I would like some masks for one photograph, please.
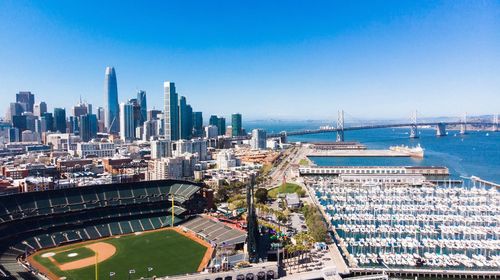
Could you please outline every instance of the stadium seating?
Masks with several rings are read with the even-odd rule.
[[[142,231],[157,229],[172,225],[172,211],[175,225],[182,222],[190,215],[195,214],[202,210],[206,205],[202,196],[199,192],[201,186],[185,181],[162,180],[156,181],[82,187],[40,192],[23,193],[4,196],[0,196],[0,260],[5,259],[14,260],[18,256],[38,250],[57,246],[71,242],[90,240]],[[175,204],[172,210],[172,196]]]
[[[183,223],[182,227],[194,232],[208,241],[215,244],[220,245],[224,244],[227,245],[232,245],[244,243],[246,239],[246,233],[236,229],[234,229],[222,223],[203,216],[197,216],[190,220]]]

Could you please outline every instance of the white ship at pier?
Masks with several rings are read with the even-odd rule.
[[[400,146],[391,146],[389,149],[392,151],[401,152],[407,154],[412,157],[423,158],[424,156],[424,150],[420,145],[419,143],[416,147],[410,147],[402,145]]]

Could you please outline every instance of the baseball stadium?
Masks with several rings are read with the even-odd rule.
[[[189,274],[199,272],[206,268],[211,259],[218,244],[240,245],[245,242],[246,234],[209,219],[199,214],[206,210],[207,200],[202,186],[193,182],[173,180],[154,181],[101,185],[8,195],[0,197],[0,279],[137,279]]]

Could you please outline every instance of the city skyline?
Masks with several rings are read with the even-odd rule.
[[[102,96],[102,68],[113,65],[118,73],[119,102],[125,102],[136,95],[139,89],[148,93],[148,108],[163,109],[163,82],[169,80],[176,82],[180,95],[190,96],[192,105],[207,116],[215,114],[227,117],[238,110],[247,120],[272,118],[283,119],[335,119],[337,110],[342,108],[357,118],[405,118],[415,108],[425,116],[461,116],[466,110],[470,115],[494,114],[500,99],[500,82],[495,78],[500,68],[500,59],[495,54],[499,48],[500,6],[497,2],[457,2],[395,3],[385,12],[385,5],[370,3],[359,6],[353,4],[321,3],[313,7],[292,3],[285,7],[282,3],[271,4],[261,11],[256,7],[238,7],[230,14],[213,7],[190,7],[172,3],[173,16],[179,23],[172,27],[153,10],[166,7],[159,4],[143,8],[151,14],[151,19],[136,26],[127,17],[134,9],[127,3],[117,9],[116,20],[124,26],[115,24],[103,25],[104,14],[114,5],[105,4],[95,17],[84,19],[91,7],[77,3],[52,3],[7,1],[0,4],[2,29],[0,35],[0,57],[4,62],[0,67],[1,97],[9,97],[21,91],[31,91],[36,97],[35,103],[46,101],[49,113],[56,107],[69,109],[76,104],[80,95],[96,107],[105,106]],[[245,8],[263,19],[261,24],[244,13]],[[215,13],[211,17],[200,12],[206,8]],[[191,23],[181,18],[200,15]],[[2,106],[0,112],[3,117],[8,106]],[[287,14],[276,13],[282,7]],[[68,64],[78,65],[68,71]],[[18,36],[27,33],[23,39]]]

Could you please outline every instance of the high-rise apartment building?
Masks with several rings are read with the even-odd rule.
[[[134,117],[133,105],[129,103],[122,103],[119,105],[120,111],[120,131],[119,129],[120,138],[124,141],[128,141],[133,139],[135,134]]]
[[[267,139],[266,131],[262,129],[253,129],[252,132],[252,136],[250,142],[252,149],[257,149],[261,150],[262,149],[266,149]]]
[[[179,116],[178,95],[175,88],[175,83],[167,81],[164,84],[164,135],[167,140],[179,140]]]

